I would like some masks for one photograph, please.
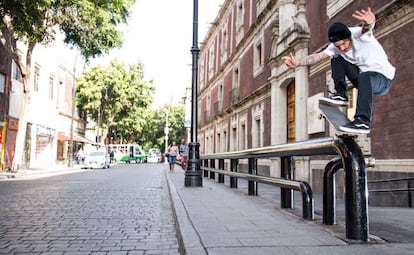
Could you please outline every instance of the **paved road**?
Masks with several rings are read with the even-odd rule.
[[[175,228],[168,191],[166,184],[163,165],[149,164],[121,164],[106,170],[90,170],[81,172],[38,179],[9,181],[0,182],[0,254],[108,254],[179,254]]]
[[[337,201],[338,225],[329,227],[321,223],[321,201],[315,197],[315,211],[317,217],[315,221],[304,221],[301,217],[301,210],[280,210],[279,201],[279,188],[260,184],[258,197],[247,196],[247,183],[239,179],[239,189],[228,189],[228,177],[224,186],[204,177],[202,188],[184,188],[184,175],[177,165],[175,173],[168,173],[166,164],[122,164],[107,170],[56,169],[32,170],[25,173],[12,174],[14,178],[10,178],[4,173],[0,179],[0,254],[163,254],[179,254],[179,250],[191,255],[206,254],[247,254],[306,254],[310,255],[333,254],[362,254],[367,255],[414,254],[414,231],[413,210],[406,208],[370,208],[370,232],[372,240],[368,243],[350,242],[344,238],[345,230],[343,224],[343,203]],[[179,228],[179,243],[174,226],[174,217]],[[172,208],[168,193],[169,191],[175,208]],[[53,176],[65,173],[71,174]]]

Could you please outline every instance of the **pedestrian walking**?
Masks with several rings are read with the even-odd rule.
[[[179,146],[179,150],[181,162],[181,166],[184,171],[186,171],[187,170],[188,156],[189,151],[188,144],[187,144],[185,139],[181,139],[181,144]]]
[[[77,160],[77,164],[79,164],[83,162],[84,158],[84,152],[82,146],[78,151],[76,156]]]
[[[173,141],[170,146],[169,146],[167,150],[169,166],[170,168],[170,172],[173,172],[174,170],[175,163],[178,155],[179,155],[179,150],[177,146],[175,141]]]

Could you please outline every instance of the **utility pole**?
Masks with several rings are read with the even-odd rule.
[[[167,153],[168,147],[168,142],[169,136],[168,138],[169,133],[168,122],[168,110],[166,113],[165,130],[164,128],[165,138],[165,153]],[[165,157],[165,163],[168,163],[168,159],[169,158]]]
[[[68,148],[68,167],[73,167],[74,145],[73,137],[74,129],[74,118],[76,106],[75,104],[76,90],[76,71],[77,59],[79,55],[76,55],[73,67],[73,71],[72,90],[72,109],[71,116],[70,135],[70,140]]]

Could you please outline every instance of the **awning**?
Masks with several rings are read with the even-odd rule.
[[[97,142],[91,141],[93,140],[88,139],[85,137],[75,134],[74,133],[73,139],[74,137],[74,141],[87,143],[91,144],[95,144]]]
[[[82,142],[92,144],[96,143],[95,142],[77,134],[73,134],[72,139],[76,142]],[[70,135],[66,134],[67,133],[58,132],[58,140],[65,141],[71,141],[71,139]]]
[[[69,136],[63,133],[59,132],[58,131],[57,139],[63,141],[69,141],[71,140]]]

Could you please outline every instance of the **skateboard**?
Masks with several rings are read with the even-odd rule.
[[[319,102],[319,109],[321,110],[323,117],[325,117],[329,122],[329,123],[333,125],[336,131],[344,133],[347,133],[345,132],[340,130],[339,127],[347,124],[351,122],[349,119],[341,109],[337,106],[326,104]]]

